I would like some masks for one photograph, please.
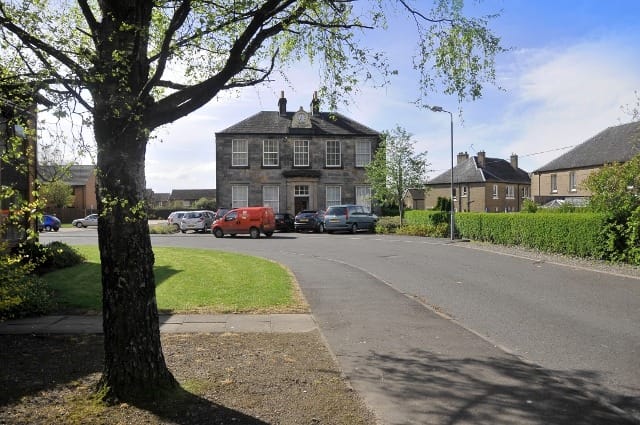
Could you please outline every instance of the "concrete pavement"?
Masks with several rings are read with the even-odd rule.
[[[233,314],[209,315],[182,314],[174,315],[160,315],[159,320],[161,333],[211,333],[234,332],[242,333],[247,332],[271,333],[308,332],[319,328],[312,316],[308,314],[257,314],[253,315]],[[102,333],[102,315],[52,315],[0,322],[0,334],[79,334]]]

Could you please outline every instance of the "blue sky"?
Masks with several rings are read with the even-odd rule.
[[[511,51],[497,58],[497,82],[504,90],[489,86],[480,100],[459,105],[455,97],[435,94],[429,103],[454,111],[454,153],[465,151],[472,155],[483,149],[489,157],[509,158],[512,152],[518,155],[520,167],[530,172],[608,127],[629,121],[621,106],[636,103],[635,91],[640,89],[640,1],[634,0],[486,0],[478,5],[468,2],[482,12],[501,12],[501,16],[491,22],[491,27]],[[215,188],[215,133],[261,110],[276,110],[280,91],[284,89],[290,111],[302,106],[307,110],[313,92],[319,84],[316,70],[307,64],[299,64],[288,72],[289,84],[280,79],[263,86],[245,89],[240,94],[224,94],[200,110],[156,132],[157,138],[148,146],[146,171],[147,187],[157,192],[169,192],[173,189]],[[339,108],[340,112],[378,131],[391,129],[399,125],[414,135],[417,151],[427,151],[433,177],[449,169],[450,161],[449,115],[416,108],[411,102],[414,98],[417,83],[409,61],[414,48],[403,17],[393,16],[389,32],[366,40],[389,54],[400,73],[388,86],[381,88],[363,87],[348,106]],[[462,108],[462,121],[456,112]]]

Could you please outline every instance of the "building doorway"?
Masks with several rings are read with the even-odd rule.
[[[309,209],[309,185],[295,185],[294,190],[294,214],[298,214],[301,211]]]

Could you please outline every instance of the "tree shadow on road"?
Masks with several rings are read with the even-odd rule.
[[[640,412],[638,399],[610,392],[598,385],[599,375],[589,371],[562,372],[544,369],[524,362],[512,356],[479,358],[451,358],[426,350],[414,350],[403,354],[383,355],[373,353],[361,362],[353,377],[355,382],[361,381],[369,388],[380,387],[403,407],[410,406],[411,412],[405,412],[411,417],[419,417],[427,423],[449,424],[572,424],[590,425],[613,424],[633,424],[638,423],[629,416],[631,412]],[[608,403],[626,411],[623,415],[609,407]]]

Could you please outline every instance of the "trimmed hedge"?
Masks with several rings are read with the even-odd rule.
[[[419,210],[409,210],[405,212],[404,218],[407,225],[424,225],[435,226],[442,223],[449,224],[449,211]]]
[[[602,258],[603,254],[602,250],[605,240],[603,233],[606,221],[606,215],[595,213],[574,213],[570,214],[562,213],[535,214],[523,213],[457,213],[456,218],[456,229],[460,236],[474,240],[506,245],[519,245],[544,251],[593,258]]]

